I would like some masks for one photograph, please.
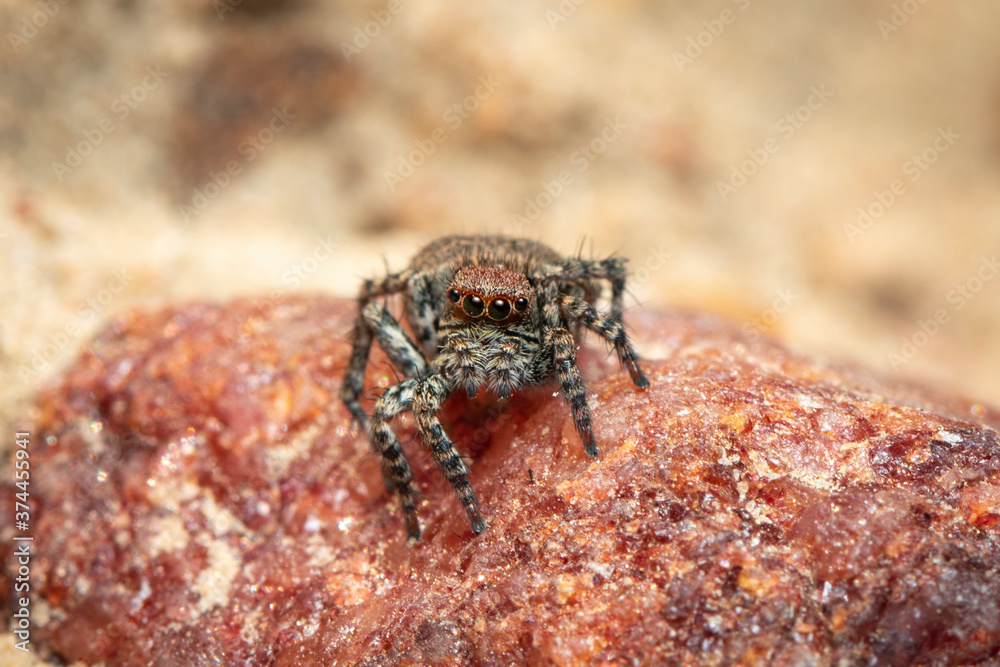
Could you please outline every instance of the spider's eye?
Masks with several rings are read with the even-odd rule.
[[[527,309],[528,305],[528,299],[524,297],[518,297],[514,302],[514,309],[519,312],[522,312]]]
[[[460,294],[458,290],[454,288],[450,288],[447,293],[448,298],[451,302],[456,303],[460,300]]]
[[[468,294],[463,301],[463,310],[469,315],[473,317],[478,317],[483,313],[485,306],[483,299],[476,295]]]
[[[490,303],[488,309],[488,314],[491,319],[498,321],[505,319],[510,314],[511,308],[510,302],[506,299],[501,297],[496,297]]]

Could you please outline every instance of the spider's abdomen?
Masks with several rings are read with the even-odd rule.
[[[411,261],[410,268],[416,271],[429,270],[433,271],[445,266],[450,266],[453,273],[463,266],[502,266],[522,274],[529,274],[538,267],[557,262],[561,259],[558,253],[543,244],[531,240],[494,235],[481,235],[474,236],[454,235],[440,238],[423,248]]]

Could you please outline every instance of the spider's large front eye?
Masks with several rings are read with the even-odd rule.
[[[450,288],[447,293],[448,298],[451,302],[456,303],[460,300],[460,294],[458,290],[454,288]]]
[[[478,317],[483,313],[485,306],[483,299],[476,295],[468,294],[463,301],[463,310],[469,315],[473,317]]]
[[[488,314],[491,319],[498,321],[505,319],[511,313],[511,304],[507,299],[500,297],[496,297],[490,303],[488,309]]]

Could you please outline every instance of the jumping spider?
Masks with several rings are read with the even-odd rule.
[[[523,386],[543,384],[557,377],[588,456],[598,456],[584,384],[576,359],[577,335],[581,324],[609,342],[637,388],[649,387],[621,321],[627,266],[625,259],[588,260],[562,257],[548,247],[533,241],[499,236],[447,236],[428,245],[414,257],[408,269],[377,280],[365,280],[359,298],[359,314],[352,336],[353,349],[340,396],[352,415],[368,432],[373,447],[380,456],[386,485],[399,496],[410,540],[420,538],[411,468],[389,422],[403,411],[412,410],[418,431],[460,499],[476,535],[486,529],[476,496],[467,478],[469,469],[444,431],[437,415],[449,394],[461,386],[471,398],[484,386],[503,400]],[[404,379],[377,397],[370,423],[360,404],[367,362],[375,338]],[[416,342],[377,298],[402,293],[404,310]],[[610,316],[597,311],[592,303],[600,294],[600,280],[607,280],[611,285]]]

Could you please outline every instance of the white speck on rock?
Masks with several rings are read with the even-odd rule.
[[[212,497],[205,495],[200,500],[198,506],[206,518],[209,528],[215,535],[220,536],[230,532],[235,532],[244,535],[249,532],[247,528],[232,512],[216,503]]]
[[[233,582],[240,571],[241,561],[236,551],[225,542],[221,540],[211,540],[205,545],[208,551],[208,565],[198,576],[194,586],[200,597],[198,604],[198,609],[200,613],[204,614],[219,606],[226,605],[229,601]]]
[[[942,440],[950,444],[958,444],[963,442],[963,437],[959,435],[945,430],[939,430],[936,435],[938,439]]]
[[[149,557],[154,558],[164,552],[184,549],[187,545],[189,540],[189,534],[180,516],[176,514],[171,514],[166,516],[154,518],[150,521],[150,528],[151,536],[147,542]]]

